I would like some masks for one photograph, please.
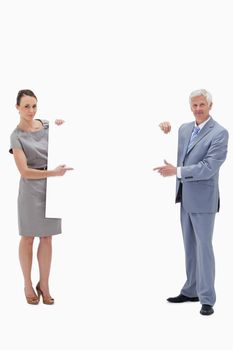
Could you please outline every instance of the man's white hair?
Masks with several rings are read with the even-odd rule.
[[[198,89],[200,90],[196,90],[192,92],[191,93],[189,97],[189,102],[191,106],[192,102],[192,98],[199,96],[204,96],[206,99],[209,106],[212,104],[212,97],[211,95],[207,90],[203,89]]]

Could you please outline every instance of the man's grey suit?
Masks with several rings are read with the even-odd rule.
[[[220,167],[225,160],[227,155],[228,131],[211,118],[209,120],[200,131],[188,153],[187,150],[189,142],[195,123],[193,122],[182,125],[179,130],[177,166],[181,168],[181,179],[177,178],[176,187],[176,202],[181,202],[181,223],[185,249],[186,266],[187,280],[181,291],[182,294],[191,297],[198,296],[201,304],[214,305],[216,299],[214,286],[215,270],[214,255],[212,245],[212,239],[215,215],[219,210],[220,205],[219,188],[218,184]]]

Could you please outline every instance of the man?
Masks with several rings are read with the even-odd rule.
[[[176,203],[181,202],[181,222],[185,251],[186,273],[187,279],[180,293],[177,297],[173,297],[166,299],[170,302],[177,303],[191,301],[199,301],[202,305],[200,312],[203,315],[211,315],[214,311],[213,306],[216,300],[214,284],[215,274],[215,264],[212,243],[212,238],[214,225],[215,215],[219,210],[220,201],[218,184],[220,167],[226,159],[228,139],[228,132],[211,117],[209,113],[212,106],[212,98],[210,93],[205,90],[196,90],[190,94],[190,105],[196,121],[181,125],[178,137],[178,147],[177,168],[164,160],[165,165],[155,168],[163,177],[176,175]],[[159,127],[167,134],[171,128],[169,122],[162,122]]]

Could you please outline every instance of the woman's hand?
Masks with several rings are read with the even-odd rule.
[[[166,134],[168,134],[171,130],[171,124],[167,121],[163,122],[162,121],[159,125],[160,129]]]
[[[56,125],[62,125],[65,121],[61,119],[56,119],[55,122]]]
[[[74,170],[72,167],[66,167],[65,163],[64,165],[63,163],[62,165],[60,165],[53,170],[54,176],[62,176],[67,172],[65,171]]]

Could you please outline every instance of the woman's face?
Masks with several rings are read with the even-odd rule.
[[[20,101],[20,105],[16,105],[17,110],[18,109],[21,119],[24,119],[25,121],[29,121],[33,120],[37,110],[37,102],[36,98],[29,96],[25,96],[27,95],[23,96],[22,97]]]

